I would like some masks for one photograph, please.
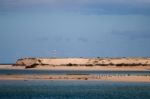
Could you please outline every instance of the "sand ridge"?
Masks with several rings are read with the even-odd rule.
[[[37,65],[41,65],[45,66],[43,65],[59,66],[141,66],[139,65],[144,66],[150,66],[150,58],[24,58],[22,59],[18,59],[16,63],[16,65],[25,66]]]

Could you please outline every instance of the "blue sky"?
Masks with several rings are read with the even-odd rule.
[[[0,63],[15,62],[17,58],[26,57],[52,57],[52,50],[57,50],[57,57],[150,57],[150,44],[149,46],[150,38],[150,0],[0,0]]]

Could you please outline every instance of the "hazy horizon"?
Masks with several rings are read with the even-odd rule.
[[[74,0],[11,0],[0,0],[0,57],[0,63],[12,63],[16,61],[16,59],[24,57],[51,57],[55,56],[60,57],[150,57],[150,48],[149,44],[150,40],[150,0],[127,0],[129,1],[121,0]]]

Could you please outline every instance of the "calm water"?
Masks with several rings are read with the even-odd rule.
[[[0,70],[0,74],[9,74],[7,75],[16,74],[37,74],[35,75],[41,74],[39,75],[44,74],[51,74],[51,75],[55,74],[59,75],[66,74],[108,74],[113,75],[122,74],[137,75],[149,75],[150,77],[150,71],[96,71],[98,70],[93,71],[89,71],[75,70],[13,70],[3,69],[5,70]]]
[[[62,81],[64,80],[56,81],[48,81],[36,80],[32,81],[0,81],[0,99],[150,99],[150,83],[128,83],[114,82],[94,81]]]

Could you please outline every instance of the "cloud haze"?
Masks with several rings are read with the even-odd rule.
[[[0,9],[3,10],[9,10],[16,9],[14,10],[20,9],[30,9],[28,8],[37,9],[43,9],[43,8],[50,11],[56,10],[59,11],[65,11],[76,12],[84,14],[140,14],[149,15],[150,13],[150,1],[148,0],[1,0],[0,3]]]
[[[120,37],[123,38],[125,37],[132,40],[145,39],[146,39],[150,40],[150,30],[142,30],[138,31],[136,30],[134,31],[113,31],[112,34]]]

